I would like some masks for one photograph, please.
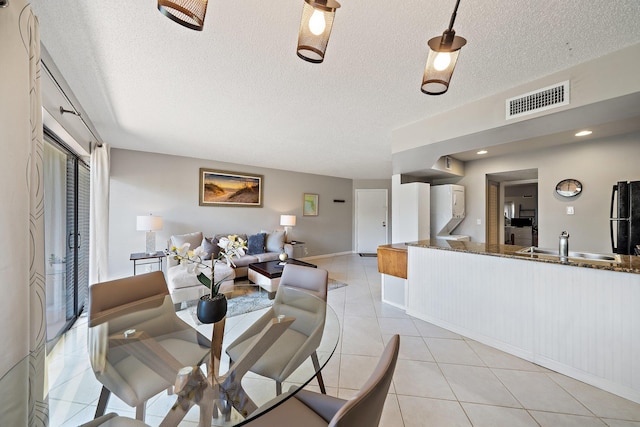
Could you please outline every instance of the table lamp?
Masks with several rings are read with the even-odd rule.
[[[162,229],[163,224],[162,217],[158,216],[154,216],[150,215],[141,216],[137,216],[137,225],[136,227],[137,231],[146,231],[146,253],[150,255],[155,254],[156,250],[156,242],[155,231]]]
[[[296,216],[294,215],[281,215],[280,220],[280,226],[284,226],[285,232],[285,237],[286,241],[290,241],[291,228],[295,226],[296,224]]]

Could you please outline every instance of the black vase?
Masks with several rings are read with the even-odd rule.
[[[201,323],[206,324],[216,323],[224,318],[227,312],[227,300],[224,294],[218,294],[212,297],[209,295],[202,296],[198,302],[197,311],[197,317]]]

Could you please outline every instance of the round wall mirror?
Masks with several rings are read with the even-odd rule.
[[[582,185],[579,180],[573,179],[566,179],[559,182],[556,186],[556,191],[560,196],[565,197],[573,197],[578,195],[582,190]]]

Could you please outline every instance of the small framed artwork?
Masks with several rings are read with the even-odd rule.
[[[304,193],[303,202],[303,216],[318,216],[318,194]]]
[[[262,207],[263,203],[263,176],[245,173],[240,173],[200,168],[199,173],[199,206],[224,206],[247,207]]]

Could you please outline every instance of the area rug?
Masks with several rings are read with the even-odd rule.
[[[249,283],[248,281],[240,281],[235,283],[235,287],[231,296],[228,300],[227,318],[236,316],[269,307],[273,304],[273,300],[268,298],[268,293],[257,286]],[[329,278],[328,283],[330,291],[348,286],[348,284]],[[196,301],[189,302],[188,307],[195,321],[199,324],[196,314]]]

